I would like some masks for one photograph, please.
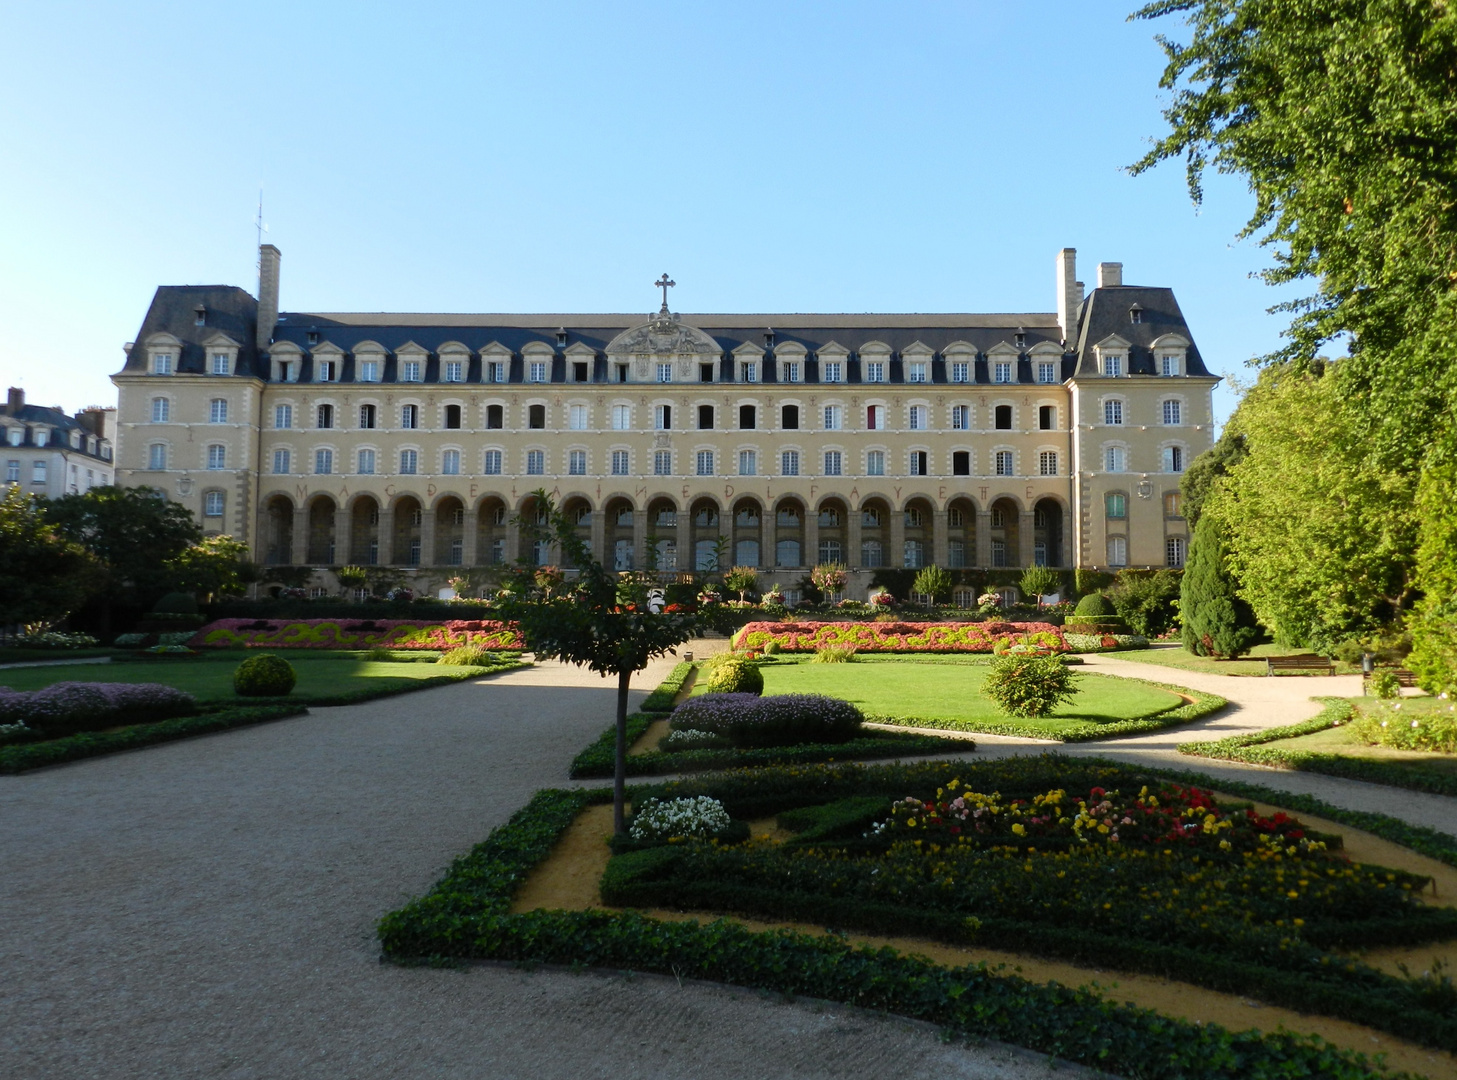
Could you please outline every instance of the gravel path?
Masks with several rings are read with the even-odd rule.
[[[34,1078],[226,1078],[230,1080],[313,1078],[877,1077],[906,1074],[1019,1080],[1050,1075],[1046,1059],[1005,1048],[944,1046],[929,1027],[814,1003],[785,1004],[716,985],[479,967],[457,972],[380,965],[372,927],[379,916],[430,886],[448,862],[506,819],[538,788],[562,783],[569,759],[602,730],[612,712],[613,690],[590,673],[546,665],[479,683],[441,688],[0,780],[0,1016],[0,1076]],[[648,689],[668,670],[664,662],[639,680]],[[1091,1075],[1060,1067],[1055,1076]]]

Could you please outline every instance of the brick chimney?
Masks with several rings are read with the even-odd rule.
[[[269,346],[278,319],[281,253],[273,244],[264,244],[259,247],[259,282],[257,328],[257,348],[264,351]]]
[[[1056,257],[1057,311],[1058,321],[1062,331],[1063,342],[1070,346],[1074,344],[1077,330],[1076,322],[1084,291],[1083,283],[1076,280],[1076,248],[1063,248]]]
[[[1098,265],[1098,288],[1123,285],[1122,274],[1123,264],[1119,262],[1103,262]]]
[[[8,391],[6,411],[9,415],[16,415],[25,407],[25,394],[23,388],[15,387],[10,387]]]
[[[107,413],[113,411],[101,406],[93,406],[82,410],[76,414],[76,420],[85,430],[99,438],[107,438],[106,425]]]

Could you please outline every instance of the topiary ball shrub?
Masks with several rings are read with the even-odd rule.
[[[296,684],[296,674],[290,664],[281,657],[271,654],[262,654],[245,659],[234,672],[233,681],[235,692],[241,696],[269,697],[288,695]]]
[[[1075,615],[1096,618],[1104,618],[1116,616],[1116,610],[1107,597],[1100,593],[1092,593],[1081,598],[1076,606]]]
[[[192,594],[180,592],[165,594],[153,607],[153,612],[159,614],[173,614],[196,615],[199,611],[198,603]]]
[[[777,641],[770,641],[763,646],[763,653],[767,656],[779,655],[782,651],[782,645]]]
[[[434,663],[441,665],[485,667],[494,663],[495,659],[491,652],[484,647],[472,645],[467,645],[453,648],[441,654]]]
[[[761,694],[764,686],[763,678],[757,664],[743,658],[726,655],[710,663],[705,685],[706,692],[712,694]]]
[[[761,697],[745,693],[707,694],[689,699],[673,713],[670,726],[676,730],[704,731],[726,738],[739,748],[777,747],[809,743],[840,743],[856,737],[864,719],[858,708],[847,702],[825,696],[796,694]]]
[[[982,688],[983,693],[1011,716],[1025,718],[1047,716],[1058,704],[1072,699],[1076,693],[1074,676],[1058,658],[1009,654],[993,658]]]

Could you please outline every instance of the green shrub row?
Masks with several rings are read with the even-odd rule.
[[[332,694],[301,695],[291,694],[286,697],[252,699],[260,703],[289,703],[315,707],[327,707],[357,704],[379,698],[409,693],[531,666],[529,661],[514,660],[478,668],[470,668],[420,679],[413,679],[401,684],[373,687],[365,686],[355,690]]]
[[[507,823],[453,864],[431,892],[381,919],[378,930],[385,956],[399,960],[462,958],[616,968],[711,980],[787,994],[815,997],[932,1022],[967,1037],[996,1039],[1130,1077],[1181,1077],[1190,1080],[1262,1080],[1318,1076],[1341,1080],[1378,1075],[1364,1056],[1333,1047],[1313,1035],[1233,1033],[1214,1024],[1195,1024],[1107,1000],[1093,991],[1038,984],[979,965],[952,969],[887,948],[855,947],[836,935],[817,937],[785,930],[754,932],[730,921],[663,923],[635,913],[537,911],[511,915],[508,908],[516,889],[585,806],[608,799],[607,791],[541,791]],[[878,771],[931,775],[935,767],[911,766]]]
[[[1187,755],[1227,760],[1382,784],[1447,796],[1457,796],[1457,775],[1412,768],[1372,758],[1296,749],[1269,747],[1262,744],[1318,732],[1349,721],[1353,712],[1352,703],[1341,699],[1329,699],[1322,713],[1304,722],[1209,742],[1195,742],[1178,745],[1179,752]]]
[[[697,666],[692,662],[678,662],[663,681],[644,701],[641,706],[642,712],[670,712],[674,707],[676,698]]]
[[[1223,709],[1228,703],[1223,697],[1185,688],[1178,688],[1145,680],[1131,680],[1186,694],[1196,700],[1169,709],[1134,719],[1107,722],[1087,721],[1081,724],[1052,731],[1038,723],[1021,722],[1010,718],[1002,721],[978,722],[953,719],[903,716],[867,715],[865,722],[910,727],[971,731],[981,733],[1075,742],[1153,731],[1205,718]]]
[[[122,751],[304,714],[307,710],[297,703],[274,705],[253,705],[218,709],[196,715],[102,732],[86,732],[58,739],[0,747],[0,773],[11,774],[115,752]]]

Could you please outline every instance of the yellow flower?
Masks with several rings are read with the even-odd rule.
[[[1026,831],[1024,826],[1020,823],[1016,823],[1012,825],[1012,832],[1015,834],[1020,836],[1025,835]]]

